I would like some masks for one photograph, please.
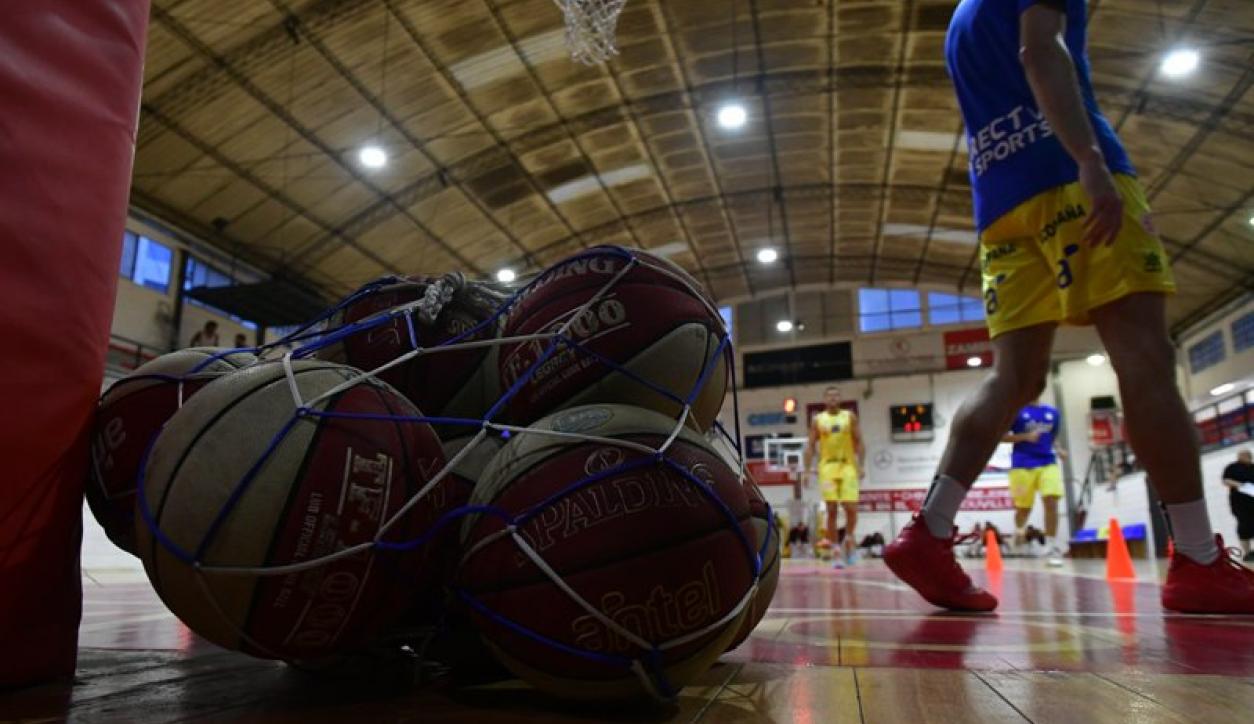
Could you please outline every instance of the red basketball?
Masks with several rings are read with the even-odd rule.
[[[436,560],[449,554],[432,544],[405,551],[369,546],[374,539],[396,545],[422,536],[458,497],[457,483],[449,477],[417,498],[445,463],[439,440],[428,425],[376,417],[418,415],[418,409],[391,388],[348,367],[320,361],[296,361],[289,377],[282,363],[260,364],[230,375],[203,389],[172,418],[154,444],[141,489],[147,517],[137,521],[137,548],[153,586],[170,609],[194,631],[218,645],[268,658],[311,659],[335,654],[362,645],[405,613],[422,590],[442,585]],[[312,413],[350,414],[352,418],[297,414],[293,386]]]
[[[400,391],[427,415],[480,419],[496,399],[495,354],[492,346],[453,349],[421,355],[379,373],[378,377]],[[433,324],[423,323],[416,311],[409,316],[398,315],[383,323],[353,334],[319,352],[318,357],[371,371],[419,347],[432,348],[465,334],[491,317],[494,310],[484,304],[476,304],[467,292],[458,292],[444,305]],[[331,321],[332,329],[358,322],[423,298],[429,286],[438,280],[430,276],[381,280],[376,287],[340,311]],[[476,430],[468,426],[443,426],[436,429],[443,436],[462,436]],[[495,328],[485,327],[459,341],[480,341],[495,337]],[[410,333],[411,320],[414,336]]]
[[[138,473],[143,456],[161,428],[186,400],[207,384],[224,374],[255,363],[257,359],[250,353],[233,353],[221,356],[226,350],[217,348],[189,348],[164,355],[150,361],[110,386],[99,402],[92,432],[92,463],[86,488],[86,497],[92,513],[111,541],[127,552],[135,553],[134,528],[134,512]]]
[[[698,283],[674,264],[644,252],[613,247],[598,247],[555,264],[529,285],[506,317],[503,337],[553,333],[569,323],[567,335],[590,352],[564,347],[538,367],[507,405],[508,418],[523,425],[561,408],[599,402],[615,402],[649,408],[674,416],[680,409],[678,402],[631,377],[643,379],[683,401],[696,386],[707,364],[712,368],[692,407],[692,421],[699,430],[709,429],[722,404],[728,379],[725,358],[715,356],[724,333],[720,315]],[[541,360],[552,340],[540,339],[502,345],[500,357],[501,390],[507,390]],[[627,374],[602,360],[607,360],[632,373]],[[584,305],[595,298],[594,304],[580,312]]]
[[[748,498],[751,518],[755,534],[754,544],[762,559],[758,587],[747,614],[728,650],[735,648],[745,641],[764,616],[770,605],[778,585],[780,572],[780,540],[767,501],[754,480],[746,473],[744,487]]]
[[[665,456],[694,477],[694,481],[648,452],[608,442],[580,439],[586,435],[657,447],[671,434],[676,422],[654,411],[621,405],[590,405],[562,411],[540,420],[531,430],[563,432],[564,438],[532,432],[517,433],[490,463],[470,503],[494,506],[517,520],[517,534],[553,572],[543,570],[506,531],[507,522],[492,514],[469,518],[464,528],[460,591],[471,600],[484,639],[506,666],[534,685],[563,696],[587,699],[637,697],[658,686],[654,677],[646,684],[628,665],[649,658],[653,646],[664,647],[657,662],[674,691],[705,671],[726,648],[743,621],[753,577],[750,549],[754,535],[748,500],[737,476],[698,435],[684,428]],[[567,649],[537,641],[495,618],[502,617]],[[554,575],[596,611],[596,616],[559,585]],[[733,521],[710,497],[725,503]],[[613,473],[620,465],[640,466]],[[598,615],[614,622],[607,626]]]

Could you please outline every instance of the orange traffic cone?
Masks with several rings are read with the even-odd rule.
[[[1106,557],[1107,565],[1107,571],[1106,575],[1108,580],[1127,579],[1135,579],[1135,573],[1122,530],[1115,518],[1110,518]]]
[[[986,560],[986,570],[990,572],[1001,572],[1003,569],[1003,563],[998,539],[993,529],[989,528],[985,532]]]

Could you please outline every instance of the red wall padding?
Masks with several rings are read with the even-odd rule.
[[[4,0],[0,23],[0,686],[24,684],[73,674],[81,605],[79,554],[88,426],[100,388],[112,316],[134,150],[149,0]]]

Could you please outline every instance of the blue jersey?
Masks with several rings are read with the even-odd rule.
[[[957,94],[968,137],[969,166],[977,228],[981,230],[1023,202],[1048,189],[1077,181],[1078,167],[1064,149],[1037,106],[1019,58],[1019,14],[1041,0],[962,0],[952,16],[945,43],[946,64]],[[1101,114],[1094,97],[1085,47],[1086,0],[1066,0],[1065,43],[1073,60],[1084,104],[1110,171],[1136,174],[1110,123]]]
[[[1038,430],[1041,434],[1036,443],[1026,442],[1017,442],[1012,445],[1012,468],[1036,468],[1056,463],[1054,448],[1054,440],[1060,418],[1058,411],[1053,407],[1045,405],[1029,405],[1019,412],[1011,428],[1011,433],[1020,434]]]

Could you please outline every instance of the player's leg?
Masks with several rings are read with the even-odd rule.
[[[938,472],[938,477],[952,481],[960,490],[947,486],[942,491],[935,485],[929,493],[924,509],[928,525],[934,535],[947,535],[962,498],[981,473],[1018,411],[1034,399],[1044,388],[1056,324],[1046,323],[1006,332],[993,340],[995,359],[993,371],[961,406],[951,425],[951,430]],[[958,493],[956,501],[938,501],[936,495]]]
[[[1166,332],[1166,297],[1158,293],[1134,293],[1089,311],[1105,345],[1118,378],[1129,441],[1166,507],[1172,524],[1176,552],[1163,592],[1163,606],[1175,610],[1206,612],[1254,613],[1254,574],[1230,561],[1217,545],[1204,501],[1196,429],[1175,384],[1174,353]]]
[[[834,549],[837,544],[837,521],[838,503],[834,500],[825,500],[826,530],[825,539]]]
[[[1058,520],[1060,496],[1052,495],[1046,496],[1042,495],[1042,501],[1045,517],[1045,529],[1047,554],[1047,565],[1055,567],[1063,566],[1063,553],[1061,544],[1057,537]]]
[[[1034,469],[1020,468],[1011,468],[1009,475],[1009,486],[1014,512],[1015,531],[1012,545],[1016,552],[1020,552],[1026,549],[1026,529],[1036,497],[1035,474]]]
[[[846,560],[850,563],[854,562],[855,555],[857,548],[856,528],[858,516],[857,505],[857,501],[845,501],[840,504],[845,514],[846,526],[845,551],[844,550]]]

